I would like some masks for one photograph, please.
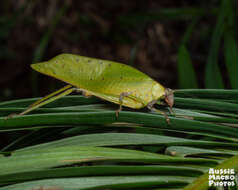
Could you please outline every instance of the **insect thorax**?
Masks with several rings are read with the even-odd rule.
[[[152,87],[152,94],[153,100],[155,100],[159,99],[165,95],[165,88],[161,85],[158,83],[156,81]]]

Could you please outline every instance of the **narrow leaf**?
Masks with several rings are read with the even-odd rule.
[[[57,190],[76,190],[97,189],[121,189],[125,188],[133,189],[144,188],[148,189],[149,188],[153,188],[162,186],[181,187],[191,182],[193,178],[186,177],[164,176],[152,176],[148,175],[148,176],[143,175],[141,176],[114,176],[100,177],[102,176],[96,177],[86,177],[54,179],[43,180],[27,182],[13,185],[10,185],[5,187],[1,187],[0,190],[28,190],[32,189]]]
[[[132,175],[132,174],[136,175],[140,174],[141,175],[148,175],[173,176],[183,176],[194,177],[202,175],[206,169],[204,168],[194,168],[190,166],[188,167],[172,166],[150,165],[145,165],[141,166],[133,165],[128,166],[118,165],[119,166],[113,165],[103,165],[99,166],[88,166],[72,167],[56,168],[39,170],[35,171],[15,173],[7,175],[0,175],[0,184],[2,185],[11,183],[22,182],[30,180],[44,179],[55,178],[72,177],[91,176],[102,176],[123,175]]]
[[[194,69],[193,68],[192,62],[188,51],[184,44],[181,46],[180,47],[178,53],[178,66],[179,84],[180,88],[197,88],[197,83]],[[189,77],[189,81],[188,79]]]
[[[215,142],[211,141],[194,140],[183,138],[171,137],[164,135],[139,134],[127,133],[95,133],[97,134],[92,134],[80,135],[72,137],[65,138],[63,139],[28,147],[21,149],[17,150],[17,152],[21,151],[38,150],[48,148],[52,148],[59,147],[76,145],[83,146],[112,146],[135,145],[151,145],[153,144],[159,146],[188,146],[196,147],[217,148],[226,148],[229,150],[233,148],[238,150],[238,144],[234,143]]]
[[[221,5],[215,28],[212,35],[211,43],[209,51],[209,53],[206,66],[205,75],[205,84],[206,88],[224,88],[224,86],[220,70],[218,64],[218,56],[221,38],[222,38],[224,30],[224,25],[226,14],[226,10],[225,12],[226,6],[226,0],[222,0],[221,3]]]
[[[213,166],[217,164],[217,161],[213,160],[199,159],[191,159],[177,158],[169,156],[141,151],[122,149],[111,148],[74,146],[69,146],[53,148],[48,148],[37,150],[32,150],[12,153],[12,155],[7,157],[1,156],[0,159],[0,175],[2,175],[20,172],[35,171],[41,169],[45,169],[53,167],[58,167],[67,165],[71,165],[75,163],[106,161],[130,162],[149,163],[164,163],[175,164],[183,163],[183,165],[190,164],[213,165]]]

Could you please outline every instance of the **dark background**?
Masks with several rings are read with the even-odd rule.
[[[87,1],[67,1],[53,0],[49,1],[3,0],[0,4],[0,60],[1,66],[0,73],[0,100],[4,100],[37,96],[43,96],[59,88],[65,84],[52,78],[37,73],[31,70],[30,64],[47,60],[61,53],[72,53],[92,57],[106,59],[129,64],[148,74],[163,85],[172,89],[181,88],[237,88],[234,75],[237,70],[237,64],[236,29],[235,24],[236,16],[234,12],[238,2],[229,0],[193,1],[189,0],[135,1],[113,1],[109,0]],[[215,82],[219,80],[219,72],[222,78],[222,85]],[[231,51],[226,51],[224,47],[230,47]],[[226,38],[229,43],[224,45]],[[215,84],[208,84],[213,80]]]

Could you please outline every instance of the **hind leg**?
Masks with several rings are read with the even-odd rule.
[[[60,98],[69,94],[75,90],[75,88],[73,86],[69,85],[66,86],[46,96],[41,99],[40,99],[34,103],[30,105],[27,109],[22,112],[18,114],[10,114],[10,115],[6,117],[6,119],[11,118],[18,115],[24,115],[44,105],[54,101]]]

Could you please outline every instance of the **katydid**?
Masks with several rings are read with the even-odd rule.
[[[69,84],[61,89],[39,100],[31,105],[19,115],[23,115],[41,106],[51,102],[76,90],[81,91],[87,96],[92,95],[100,98],[120,105],[120,109],[116,111],[117,116],[123,105],[130,108],[139,109],[145,107],[159,112],[163,114],[164,113],[156,109],[152,106],[159,100],[163,101],[172,109],[174,99],[172,90],[164,87],[160,84],[145,74],[130,66],[123,64],[111,61],[92,58],[70,54],[61,54],[48,61],[30,65],[34,70],[58,79]]]

